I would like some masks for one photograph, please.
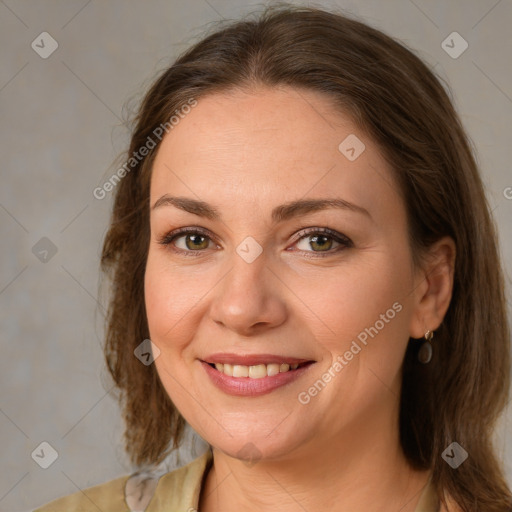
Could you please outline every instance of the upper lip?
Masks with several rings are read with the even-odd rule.
[[[299,364],[309,362],[313,362],[313,360],[272,354],[254,354],[250,355],[248,354],[244,355],[231,353],[216,353],[205,357],[204,361],[208,363],[227,364],[249,366],[261,364],[282,364],[286,363],[291,364]]]

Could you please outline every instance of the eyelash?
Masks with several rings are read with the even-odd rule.
[[[339,252],[347,248],[353,247],[353,243],[348,237],[328,228],[307,228],[300,232],[294,243],[295,244],[304,238],[314,235],[326,235],[341,245],[337,249],[326,251],[302,251],[312,258],[323,257],[327,257]],[[176,253],[183,254],[187,257],[198,257],[203,250],[184,250],[176,247],[171,243],[184,234],[197,234],[206,237],[215,243],[209,233],[201,228],[195,227],[183,228],[167,234],[158,239],[158,243],[162,245],[167,246]],[[311,252],[314,256],[310,256]]]

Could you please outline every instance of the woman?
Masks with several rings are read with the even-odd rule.
[[[152,467],[180,444],[185,421],[211,446],[205,454],[187,466],[156,479],[142,471],[58,500],[38,510],[257,511],[275,510],[398,511],[404,512],[469,511],[503,512],[512,510],[512,497],[491,444],[492,429],[507,400],[509,381],[509,334],[496,237],[480,178],[465,134],[446,92],[428,68],[406,48],[375,29],[337,14],[309,8],[283,7],[269,9],[255,21],[237,22],[202,39],[157,79],[142,103],[125,165],[118,170],[112,222],[104,243],[101,266],[113,282],[105,350],[108,366],[121,394],[126,422],[126,448],[137,468]]]

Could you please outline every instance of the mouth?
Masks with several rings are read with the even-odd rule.
[[[230,395],[247,396],[259,396],[275,390],[298,379],[307,372],[316,361],[289,357],[264,354],[248,356],[243,356],[232,354],[216,354],[200,361],[213,384],[222,391]]]
[[[285,373],[292,372],[309,365],[313,364],[313,360],[300,363],[273,363],[250,365],[251,366],[246,365],[223,363],[206,363],[211,367],[223,374],[230,377],[241,378],[259,379],[267,377],[272,377],[281,373]]]

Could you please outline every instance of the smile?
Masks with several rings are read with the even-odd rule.
[[[280,373],[284,373],[296,370],[301,367],[310,363],[306,363],[296,364],[298,363],[291,364],[285,363],[279,364],[275,363],[267,364],[261,364],[249,366],[243,365],[237,365],[217,363],[216,364],[210,363],[210,366],[214,367],[216,370],[228,376],[237,378],[246,377],[253,379],[258,379],[266,377],[271,377],[279,374]]]
[[[269,393],[298,379],[308,371],[315,361],[309,360],[269,355],[241,356],[230,354],[217,354],[209,357],[205,360],[200,361],[210,380],[216,387],[227,394],[239,396],[257,396]]]

